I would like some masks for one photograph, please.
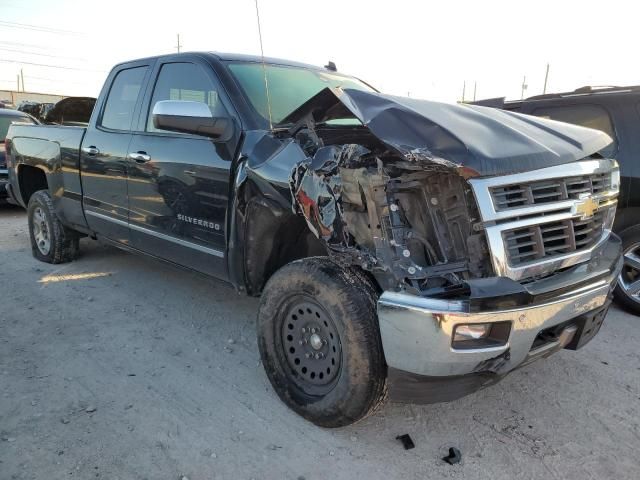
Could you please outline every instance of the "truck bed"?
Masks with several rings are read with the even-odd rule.
[[[45,172],[54,203],[60,207],[59,211],[64,220],[73,226],[86,228],[86,223],[82,209],[82,187],[80,175],[80,148],[87,128],[78,126],[36,125],[21,125],[17,124],[10,127],[7,138],[10,141],[14,163],[9,169],[9,179],[13,187],[17,201],[27,208],[27,202],[21,197],[19,185],[21,169],[30,167],[37,168]]]

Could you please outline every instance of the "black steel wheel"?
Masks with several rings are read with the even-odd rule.
[[[277,317],[282,324],[281,333],[282,348],[291,371],[291,376],[301,389],[313,395],[321,395],[327,393],[334,385],[340,370],[342,350],[338,331],[327,311],[314,300],[304,295],[295,295],[286,302],[285,313]]]
[[[343,268],[323,256],[295,261],[282,268],[270,278],[263,293],[257,322],[259,347],[265,370],[277,394],[292,409],[315,424],[326,427],[337,427],[354,423],[376,409],[384,401],[386,390],[386,370],[377,321],[375,288],[367,277],[360,272]]]

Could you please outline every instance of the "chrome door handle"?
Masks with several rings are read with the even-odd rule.
[[[196,172],[192,170],[186,170],[183,172],[187,175],[192,176],[196,176]]]
[[[143,152],[133,152],[128,154],[129,159],[136,161],[138,163],[145,163],[149,161],[150,161],[150,156],[147,154]]]
[[[81,151],[87,154],[87,155],[94,156],[100,153],[99,149],[94,146],[90,146],[88,147],[82,147]]]

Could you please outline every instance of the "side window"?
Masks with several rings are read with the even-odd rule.
[[[226,116],[226,111],[220,100],[218,93],[218,88],[199,66],[191,63],[169,63],[162,66],[155,85],[148,113],[146,130],[150,132],[164,131],[153,126],[152,112],[156,103],[165,100],[181,100],[205,103],[211,111],[213,116]]]
[[[539,108],[533,111],[534,115],[555,120],[600,130],[606,133],[613,139],[613,143],[598,153],[606,157],[610,157],[614,155],[617,150],[617,141],[615,131],[608,112],[602,107],[595,105],[570,105],[572,106],[552,107],[547,107]]]
[[[114,79],[106,101],[102,116],[101,125],[107,128],[117,130],[130,130],[131,128],[135,106],[142,84],[146,71],[148,67],[137,67],[120,71]]]

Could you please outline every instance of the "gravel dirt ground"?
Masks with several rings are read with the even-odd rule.
[[[613,308],[597,338],[580,352],[564,351],[511,374],[502,383],[452,403],[427,406],[387,404],[379,413],[354,426],[337,430],[323,430],[296,416],[283,405],[272,390],[260,364],[254,331],[258,300],[237,295],[231,288],[192,273],[83,239],[81,259],[67,265],[47,265],[31,257],[24,211],[0,206],[0,479],[182,479],[351,479],[355,478],[568,479],[640,479],[640,319]],[[440,460],[453,445],[462,451],[462,464],[451,466]],[[417,446],[405,452],[395,437],[408,432]]]

